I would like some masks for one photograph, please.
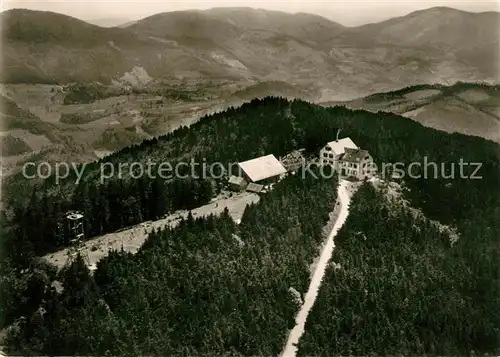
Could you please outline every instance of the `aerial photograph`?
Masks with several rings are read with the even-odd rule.
[[[500,356],[500,0],[2,0],[0,14],[0,356],[332,357],[341,356]]]

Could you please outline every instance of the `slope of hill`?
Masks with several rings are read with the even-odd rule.
[[[0,96],[2,107],[0,112],[3,118],[3,128],[6,132],[17,131],[23,131],[34,136],[42,136],[51,143],[58,144],[71,143],[71,138],[63,134],[58,127],[50,123],[45,122],[27,110],[20,108],[12,99],[2,96]]]
[[[324,108],[299,100],[289,101],[279,98],[264,98],[204,118],[190,127],[125,149],[85,168],[83,179],[76,186],[74,175],[58,187],[51,178],[37,189],[28,203],[16,208],[10,231],[1,232],[11,258],[18,264],[29,259],[32,252],[40,253],[69,243],[55,233],[61,216],[70,207],[85,212],[85,226],[88,237],[164,215],[180,206],[189,209],[208,202],[226,180],[212,177],[164,180],[153,167],[151,175],[116,177],[100,182],[100,163],[117,167],[127,163],[196,162],[229,164],[272,152],[276,157],[302,147],[315,156],[323,144],[333,139],[338,130],[371,153],[377,163],[402,163],[406,166],[421,160],[438,163],[481,162],[481,180],[470,179],[475,167],[465,167],[460,177],[449,178],[449,172],[431,168],[427,175],[438,174],[434,180],[405,175],[403,198],[429,218],[457,228],[460,238],[453,246],[435,226],[400,211],[377,205],[378,197],[372,190],[364,190],[353,203],[353,215],[339,241],[341,263],[349,269],[345,276],[331,269],[326,280],[343,279],[344,284],[324,284],[318,302],[325,310],[313,312],[314,329],[305,354],[337,355],[378,353],[396,355],[435,354],[444,355],[495,354],[498,349],[498,243],[500,195],[500,146],[488,140],[438,131],[394,114],[352,110],[341,107]],[[235,354],[246,355],[278,355],[298,306],[289,292],[290,286],[302,293],[307,287],[309,265],[319,246],[321,228],[333,207],[334,181],[292,174],[245,212],[239,227],[226,215],[195,220],[192,216],[174,231],[153,232],[137,256],[117,251],[99,264],[93,278],[81,258],[56,278],[33,277],[40,293],[38,300],[28,300],[20,311],[14,308],[32,289],[23,290],[11,270],[5,281],[9,304],[5,308],[11,320],[29,314],[9,335],[9,346],[30,355],[83,355],[104,354],[129,355],[203,355]],[[62,293],[46,287],[59,278],[65,287]],[[201,177],[205,169],[199,165],[196,175]],[[245,245],[239,245],[233,235],[238,235]]]
[[[498,64],[498,50],[500,43],[498,32],[500,28],[500,12],[471,13],[447,7],[435,7],[425,10],[416,11],[408,15],[373,24],[363,25],[344,34],[348,40],[355,40],[366,43],[367,37],[377,45],[391,45],[401,47],[423,48],[448,54],[442,58],[458,60],[483,74],[493,76],[498,80],[499,69]],[[436,77],[446,76],[446,67],[433,67]],[[407,60],[418,61],[418,56]]]
[[[215,8],[206,11],[205,13],[216,18],[227,21],[245,30],[245,32],[254,31],[273,33],[287,36],[306,43],[320,45],[326,42],[345,29],[342,25],[320,16],[311,14],[303,13],[290,14],[278,11],[274,11],[248,8]]]
[[[8,42],[45,43],[56,45],[64,45],[72,47],[87,47],[106,44],[109,41],[114,41],[118,46],[135,40],[135,35],[122,29],[105,29],[88,23],[79,19],[52,12],[45,12],[29,10],[14,9],[6,11],[1,14],[1,18],[3,27],[2,32],[2,39]]]
[[[470,48],[473,44],[490,45],[498,43],[498,37],[492,31],[497,27],[500,20],[500,12],[472,13],[447,7],[434,7],[429,9],[416,11],[404,16],[390,19],[379,23],[363,25],[355,30],[361,33],[371,33],[378,41],[415,46],[431,45],[436,46],[446,46],[452,49]]]
[[[312,100],[317,97],[319,89],[311,86],[296,86],[280,81],[262,81],[239,90],[235,91],[232,95],[237,98],[245,100],[251,100],[255,98],[261,98],[269,96],[272,96],[288,98],[299,98],[305,100]]]
[[[151,36],[168,37],[182,41],[184,38],[186,41],[193,40],[199,40],[199,44],[202,45],[203,41],[212,42],[211,45],[214,46],[216,41],[225,42],[242,34],[237,25],[226,20],[206,15],[205,11],[191,10],[187,11],[178,11],[162,13],[150,16],[140,20],[126,29],[129,30]]]
[[[121,51],[121,47],[132,48],[134,52],[140,50],[141,42],[136,35],[126,30],[115,28],[108,29],[99,27],[74,18],[56,13],[14,9],[1,13],[2,24],[3,58],[4,71],[0,80],[4,83],[49,83],[102,80],[109,81],[111,77],[117,73],[124,73],[132,64],[129,57]]]
[[[228,78],[232,80],[272,81],[279,80],[295,84],[316,85],[323,89],[321,100],[351,98],[419,83],[489,80],[497,79],[495,46],[498,42],[497,30],[500,21],[496,13],[473,14],[458,12],[452,9],[430,9],[380,23],[353,28],[347,28],[319,16],[306,14],[294,14],[245,8],[217,8],[204,11],[180,11],[158,14],[138,21],[124,28],[100,28],[63,15],[15,10],[4,12],[5,63],[8,75],[3,81],[20,82],[108,81],[113,78],[118,78],[136,66],[144,67],[152,78],[184,77],[189,78]],[[465,26],[473,28],[463,39]],[[407,33],[416,34],[408,39]]]
[[[283,12],[248,8],[215,8],[208,10],[177,11],[158,14],[140,20],[125,28],[138,33],[156,36],[170,36],[180,39],[190,39],[209,40],[213,42],[223,43],[227,41],[240,39],[259,34],[274,34],[310,43],[323,43],[344,29],[343,26],[320,16],[305,13],[291,14]]]
[[[420,157],[435,158],[436,162],[447,162],[446,152],[442,152],[443,140],[451,146],[446,149],[457,151],[455,141],[468,142],[479,147],[468,153],[466,146],[460,146],[460,153],[467,162],[485,162],[485,172],[493,168],[486,168],[486,164],[491,165],[498,160],[497,155],[498,146],[494,143],[483,139],[455,134],[449,134],[425,127],[409,119],[389,113],[372,113],[361,110],[352,111],[343,107],[323,108],[311,105],[300,101],[288,102],[284,100],[267,98],[262,100],[254,100],[238,109],[230,108],[228,111],[206,116],[189,128],[183,127],[165,136],[145,141],[138,146],[127,148],[104,158],[99,162],[86,165],[85,175],[81,180],[78,188],[74,185],[75,176],[68,177],[65,185],[70,192],[80,191],[91,192],[90,187],[100,180],[100,163],[106,162],[116,166],[124,162],[136,162],[145,164],[149,162],[168,162],[172,165],[192,158],[225,164],[244,160],[267,153],[272,153],[281,156],[298,147],[304,147],[314,154],[326,142],[336,135],[336,129],[340,127],[344,136],[349,136],[359,145],[372,153],[378,162],[411,162],[415,156],[415,150],[408,147],[412,145],[421,149]],[[132,180],[129,174],[123,173],[120,177],[106,180],[106,185],[99,188],[106,197],[108,188],[120,181],[121,191],[138,189],[136,180]],[[86,231],[100,230],[109,225],[98,223],[101,218],[92,220],[97,226]],[[432,133],[433,143],[420,141],[424,133]],[[50,244],[54,230],[48,229],[44,244]],[[487,184],[483,181],[469,180],[455,184]],[[271,116],[265,116],[262,111],[268,112],[267,103],[276,112]],[[447,218],[454,209],[450,205],[447,210],[440,208]],[[152,182],[154,177],[143,177],[147,182],[140,184],[146,186]],[[293,109],[293,115],[290,120],[284,113]],[[427,182],[415,180],[414,184],[432,184]],[[142,209],[146,209],[146,203],[139,200],[136,204],[145,205]],[[48,180],[47,188],[51,193],[50,184],[54,180]],[[313,115],[313,119],[307,119],[307,115]],[[181,188],[177,186],[176,191],[183,192]],[[77,201],[82,198],[76,195]],[[89,186],[85,190],[82,185]],[[61,203],[60,207],[64,207],[65,203]]]
[[[464,220],[458,223],[460,236],[451,235],[446,230],[427,221],[425,215],[416,212],[407,204],[392,195],[403,188],[394,183],[375,188],[367,183],[358,191],[350,206],[350,216],[335,240],[336,247],[315,304],[307,321],[304,335],[299,343],[299,356],[376,355],[467,355],[472,351],[480,355],[498,354],[500,347],[497,331],[498,327],[498,270],[495,266],[500,253],[493,230],[476,236],[474,227],[480,220]],[[467,337],[472,329],[480,339]],[[489,221],[494,217],[483,210]]]
[[[5,135],[0,135],[0,157],[13,156],[25,154],[31,151],[31,147],[26,144],[22,139],[15,137],[9,134]]]
[[[468,135],[479,136],[493,141],[500,142],[500,85],[493,86],[485,84],[463,83],[458,83],[452,86],[436,85],[425,85],[413,86],[390,92],[374,94],[370,96],[351,101],[323,103],[324,106],[335,105],[344,105],[349,108],[369,110],[373,112],[384,111],[399,114],[413,119],[426,126],[449,132],[457,132]]]
[[[35,162],[44,161],[52,163],[67,160],[75,162],[83,162],[97,159],[89,143],[79,142],[70,133],[66,132],[56,124],[44,121],[26,109],[22,108],[11,99],[2,95],[0,99],[2,105],[0,111],[3,121],[2,135],[12,136],[25,143],[31,150],[25,150],[24,154],[30,154],[16,156],[15,160],[9,160],[7,164],[4,168],[4,176],[8,174],[17,172],[20,166],[25,162]]]

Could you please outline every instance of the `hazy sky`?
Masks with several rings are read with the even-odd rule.
[[[190,9],[205,9],[213,7],[243,6],[292,12],[307,12],[321,15],[340,23],[349,26],[384,20],[391,17],[405,15],[413,11],[436,6],[446,6],[473,12],[500,11],[500,0],[381,0],[325,0],[321,1],[295,0],[284,1],[280,0],[189,0],[126,1],[108,0],[56,0],[2,0],[2,9],[19,8],[54,11],[87,20],[105,18],[117,18],[127,20],[134,20],[160,12]]]

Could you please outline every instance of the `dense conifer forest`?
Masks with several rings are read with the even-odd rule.
[[[35,312],[12,329],[9,340],[11,348],[28,355],[189,355],[233,353],[237,355],[277,355],[288,330],[293,326],[298,304],[289,290],[290,286],[304,293],[309,283],[309,266],[318,252],[318,247],[323,238],[322,229],[335,203],[337,182],[335,178],[318,180],[311,177],[304,179],[298,176],[288,176],[258,203],[249,207],[245,212],[240,225],[235,224],[227,211],[220,216],[194,219],[191,215],[177,227],[152,233],[136,255],[116,251],[100,261],[92,277],[81,258],[58,274],[64,290],[60,295],[52,288],[43,291],[40,283],[38,293],[43,296],[32,306],[25,306]],[[45,283],[55,279],[47,276]],[[35,311],[39,302],[41,310]]]
[[[376,355],[463,355],[492,353],[496,355],[500,351],[499,330],[499,275],[498,262],[500,258],[498,211],[486,213],[483,221],[475,217],[460,224],[460,238],[453,244],[448,235],[425,219],[400,206],[388,203],[386,196],[367,183],[357,193],[352,203],[348,220],[335,239],[336,247],[317,299],[306,323],[305,333],[299,345],[299,356]]]
[[[427,170],[428,179],[403,177],[406,198],[430,218],[458,228],[460,241],[451,248],[432,227],[417,225],[403,214],[392,216],[376,194],[365,187],[358,194],[346,227],[339,237],[334,257],[346,270],[345,276],[330,270],[310,319],[300,351],[305,355],[382,354],[465,354],[497,351],[499,345],[498,236],[500,229],[500,147],[484,139],[436,131],[394,114],[350,110],[343,107],[323,108],[298,100],[267,98],[203,118],[193,126],[121,151],[86,167],[83,181],[75,187],[74,176],[58,187],[51,178],[36,188],[30,201],[11,200],[12,211],[2,216],[3,259],[1,263],[2,326],[18,321],[12,332],[11,346],[30,354],[161,354],[187,354],[233,352],[245,355],[277,355],[297,309],[286,290],[291,286],[304,293],[307,285],[307,264],[316,252],[319,235],[331,203],[333,182],[301,183],[291,177],[260,203],[246,210],[241,227],[234,226],[227,216],[186,222],[176,230],[153,233],[139,254],[132,256],[117,251],[101,262],[93,278],[79,262],[64,271],[62,295],[49,288],[56,275],[53,268],[32,257],[68,244],[54,234],[58,219],[69,207],[85,212],[88,238],[184,208],[189,209],[208,201],[221,187],[224,181],[204,179],[172,180],[117,178],[100,183],[99,165],[107,161],[116,166],[123,162],[176,162],[192,160],[227,163],[236,162],[271,153],[280,156],[303,146],[313,156],[342,129],[340,133],[371,153],[380,168],[385,163],[435,162]],[[449,178],[450,164],[480,163],[479,179]],[[239,234],[246,245],[241,248],[231,234]],[[464,166],[463,175],[473,174],[474,166]],[[358,231],[364,232],[368,240],[359,242]]]
[[[213,195],[215,189],[210,181],[199,179],[175,179],[167,183],[160,178],[150,179],[146,176],[126,182],[120,180],[114,180],[98,184],[84,182],[76,187],[69,199],[58,200],[57,197],[41,190],[41,194],[35,191],[24,210],[16,209],[14,218],[16,230],[10,236],[13,241],[7,243],[13,257],[19,258],[23,263],[35,256],[69,245],[65,229],[64,215],[69,210],[78,210],[85,214],[85,230],[87,238],[93,237],[118,230],[145,221],[158,219],[170,212],[183,209],[189,210],[209,202]]]
[[[482,162],[480,173],[482,180],[421,179],[407,180],[412,189],[411,197],[417,206],[425,206],[427,212],[444,221],[452,220],[457,213],[466,216],[478,206],[498,207],[499,146],[486,140],[457,134],[449,134],[421,126],[409,119],[387,113],[371,113],[360,110],[350,110],[343,107],[323,108],[298,100],[292,102],[278,98],[266,98],[262,100],[254,100],[237,109],[231,108],[224,112],[205,117],[189,128],[184,127],[172,133],[123,150],[85,167],[83,180],[76,186],[76,176],[71,176],[61,185],[56,185],[54,178],[50,178],[35,188],[31,201],[19,201],[19,195],[11,195],[10,207],[14,207],[8,218],[9,226],[18,228],[12,243],[23,246],[7,250],[22,250],[27,257],[29,249],[35,254],[40,254],[68,244],[57,236],[57,225],[68,208],[82,210],[86,217],[87,238],[108,232],[163,215],[177,209],[190,208],[206,203],[220,189],[220,183],[202,179],[159,180],[153,166],[153,179],[145,175],[139,180],[126,177],[109,179],[101,183],[100,170],[102,164],[113,164],[117,173],[119,164],[137,162],[145,165],[150,161],[158,164],[167,162],[174,166],[180,162],[219,162],[226,165],[271,153],[281,157],[294,149],[303,147],[316,156],[320,146],[334,139],[338,128],[342,129],[341,136],[349,136],[361,147],[370,151],[379,166],[383,163],[403,163],[407,166],[412,162],[433,162],[445,167],[445,174],[449,174],[451,164],[457,165],[460,159],[467,163]],[[468,176],[474,171],[474,167],[466,165],[464,172]],[[197,167],[196,174],[202,178],[202,167]],[[428,171],[429,178],[435,176],[431,166]],[[156,197],[167,197],[166,202]],[[108,214],[113,207],[113,218]],[[21,176],[18,182],[26,181]],[[187,167],[182,173],[189,172]]]

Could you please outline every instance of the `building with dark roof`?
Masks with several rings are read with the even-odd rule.
[[[235,175],[231,176],[228,182],[229,186],[230,189],[234,191],[240,191],[244,190],[247,186],[247,182],[243,177],[233,176]]]
[[[344,153],[341,158],[342,161],[347,162],[354,163],[358,163],[366,159],[366,157],[370,155],[369,154],[367,150],[359,149],[354,149],[346,148]]]
[[[364,150],[358,147],[349,137],[327,143],[322,149],[321,148],[319,162],[323,165],[327,165],[333,167],[341,177],[347,177],[361,180],[372,176],[374,172],[374,166],[373,159],[367,150]]]
[[[336,169],[338,168],[336,166],[339,159],[344,153],[346,148],[358,149],[358,148],[354,142],[350,138],[346,137],[348,138],[343,138],[339,140],[328,142],[320,151],[320,163],[323,165],[329,165]]]
[[[283,166],[289,172],[293,172],[297,170],[303,166],[306,162],[304,155],[303,156],[304,149],[300,149],[291,152],[280,159],[280,161]]]
[[[354,178],[360,180],[367,178],[372,176],[374,166],[373,159],[367,150],[357,149],[345,148],[345,152],[340,157],[338,163],[338,171],[340,176]]]
[[[264,187],[263,185],[254,183],[252,182],[251,184],[250,182],[246,188],[246,191],[256,193],[260,193],[263,191]]]

